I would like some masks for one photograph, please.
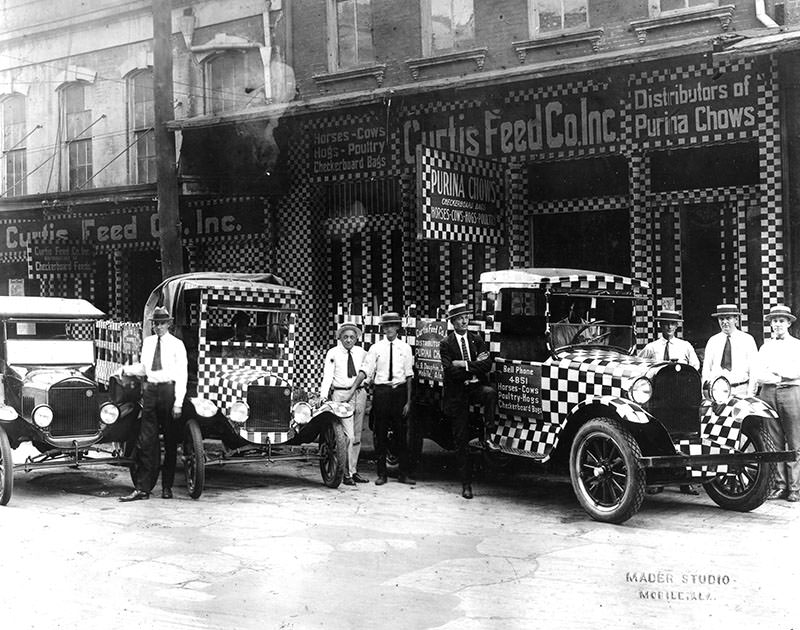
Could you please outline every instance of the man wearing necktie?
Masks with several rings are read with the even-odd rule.
[[[327,351],[324,363],[323,376],[320,394],[322,400],[330,399],[339,402],[352,402],[354,406],[354,415],[341,419],[342,425],[348,438],[348,462],[343,483],[350,486],[369,481],[357,473],[357,466],[360,448],[366,400],[366,392],[363,386],[354,387],[358,372],[367,353],[362,347],[356,344],[361,336],[361,331],[354,323],[344,323],[337,330],[338,345]]]
[[[639,353],[640,357],[662,361],[673,361],[690,365],[699,371],[700,365],[699,360],[693,347],[690,343],[676,336],[677,329],[682,320],[679,311],[662,309],[656,318],[659,324],[661,332],[659,338],[647,344]]]
[[[738,325],[741,314],[736,305],[720,304],[712,315],[717,318],[721,332],[714,335],[708,340],[705,349],[702,372],[703,383],[710,383],[720,376],[724,376],[730,381],[733,394],[740,397],[748,396],[751,370],[757,355],[757,347],[754,338],[750,335],[738,329]]]
[[[168,311],[162,307],[156,307],[152,316],[152,324],[155,334],[145,338],[142,345],[141,363],[123,367],[123,373],[145,377],[142,389],[143,406],[141,424],[134,457],[134,492],[119,499],[124,502],[147,499],[158,478],[160,458],[159,428],[163,434],[165,454],[162,475],[162,498],[171,499],[177,456],[177,446],[181,437],[182,427],[180,420],[187,387],[187,356],[185,347],[182,341],[170,334],[169,327],[172,320]]]
[[[480,403],[483,408],[483,433],[495,423],[496,391],[488,385],[488,376],[492,363],[487,344],[481,336],[468,330],[470,310],[466,303],[460,303],[449,307],[447,316],[454,329],[440,342],[440,353],[443,372],[443,392],[442,399],[444,416],[451,423],[462,484],[462,496],[467,499],[473,498],[472,482],[472,469],[469,453],[469,403]],[[493,444],[482,435],[487,445]]]
[[[380,486],[387,482],[387,471],[386,458],[388,446],[388,433],[391,428],[394,437],[393,446],[398,459],[398,482],[413,485],[417,482],[411,477],[410,464],[407,441],[408,422],[413,421],[410,417],[413,375],[413,352],[410,346],[397,336],[402,324],[400,313],[388,312],[381,316],[380,325],[385,337],[371,345],[352,387],[357,389],[365,379],[370,379],[374,385],[372,411],[377,471],[376,485]]]

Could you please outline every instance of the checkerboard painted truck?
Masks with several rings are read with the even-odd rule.
[[[280,278],[271,274],[207,273],[197,272],[170,277],[153,290],[144,308],[143,331],[151,330],[152,314],[156,306],[165,306],[174,318],[174,334],[183,340],[187,350],[189,381],[182,416],[185,423],[182,455],[188,492],[192,498],[200,498],[204,488],[206,467],[229,464],[256,463],[266,464],[278,460],[318,458],[323,482],[328,487],[339,487],[344,475],[347,439],[339,419],[353,413],[346,403],[329,403],[315,407],[306,401],[293,401],[296,330],[299,290],[286,286]],[[233,322],[244,313],[251,324],[247,337],[237,337]]]
[[[764,427],[766,419],[776,417],[775,411],[756,397],[736,398],[726,378],[718,378],[704,391],[698,371],[686,364],[643,359],[635,356],[634,308],[650,292],[647,282],[587,270],[526,268],[482,273],[481,277],[482,311],[470,326],[488,339],[494,362],[493,379],[498,391],[498,423],[488,435],[471,443],[489,458],[520,457],[554,469],[568,468],[572,486],[580,505],[595,520],[613,523],[625,522],[639,511],[647,487],[701,483],[712,500],[726,510],[751,511],[767,499],[774,462],[793,460],[795,452],[777,450]],[[440,383],[435,376],[418,382],[412,443],[418,451],[423,437],[432,437],[447,447],[447,430],[441,418]],[[415,320],[415,344],[418,350],[426,344],[426,332],[435,321]],[[426,360],[416,362],[423,369],[430,368],[431,351],[436,345],[429,338]],[[447,326],[439,321],[440,332]]]

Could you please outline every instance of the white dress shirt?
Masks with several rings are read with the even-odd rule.
[[[707,343],[703,363],[702,378],[704,382],[710,382],[719,376],[725,376],[735,388],[738,384],[749,382],[752,367],[756,359],[757,353],[757,348],[754,337],[736,328],[731,335],[731,361],[732,367],[730,371],[721,369],[721,361],[726,340],[725,332],[720,332],[712,336]]]
[[[392,374],[390,379],[388,374],[389,362],[389,348],[390,342],[384,337],[370,347],[360,370],[376,385],[383,385],[390,384],[395,386],[405,383],[408,378],[413,376],[413,353],[411,347],[405,342],[396,337],[392,344]]]
[[[669,360],[673,360],[690,365],[696,369],[700,368],[699,360],[693,347],[690,343],[674,336],[669,342]],[[662,335],[657,339],[649,343],[639,352],[639,356],[643,358],[654,359],[659,361],[664,360],[664,352],[667,341]]]
[[[154,383],[174,382],[175,388],[175,405],[181,405],[186,394],[188,376],[187,371],[187,355],[183,342],[169,333],[165,333],[161,338],[161,357],[162,369],[153,371],[152,366],[158,336],[154,334],[145,338],[142,345],[140,363],[127,367],[127,373],[146,377],[147,382]]]
[[[781,340],[774,338],[766,340],[758,353],[753,376],[753,393],[758,384],[785,384],[800,385],[800,340],[788,334]]]
[[[347,377],[348,352],[339,341],[336,346],[329,349],[325,356],[322,383],[320,390],[320,396],[325,399],[329,398],[331,387],[342,389],[351,387],[354,382],[367,353],[361,346],[355,345],[351,350],[356,376]]]

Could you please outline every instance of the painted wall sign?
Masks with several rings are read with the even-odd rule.
[[[385,122],[374,112],[365,116],[356,114],[351,117],[342,117],[338,125],[316,128],[311,131],[311,173],[317,176],[338,176],[350,173],[359,174],[368,171],[377,171],[385,169],[389,165],[388,136]]]
[[[541,375],[541,366],[523,363],[514,363],[497,361],[495,366],[496,370],[495,374],[498,390],[498,405],[500,412],[504,414],[542,420]]]
[[[419,379],[443,382],[443,373],[439,349],[440,343],[447,334],[447,322],[433,319],[420,319],[417,323],[415,339],[415,365]]]
[[[94,249],[93,245],[77,242],[60,241],[52,243],[32,243],[28,245],[28,259],[29,277],[33,279],[51,275],[86,275],[94,273]]]
[[[502,232],[502,214],[505,196],[504,171],[502,164],[421,146],[417,150],[417,199],[418,203],[417,234],[419,239],[452,240],[478,242],[500,243]]]

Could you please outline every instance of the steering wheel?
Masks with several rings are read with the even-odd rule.
[[[605,325],[609,326],[611,324],[604,320],[593,320],[582,326],[575,334],[571,340],[570,344],[573,345],[581,343],[592,344],[612,335],[610,330],[590,338],[586,339],[581,339],[582,334],[588,329],[596,326]]]

